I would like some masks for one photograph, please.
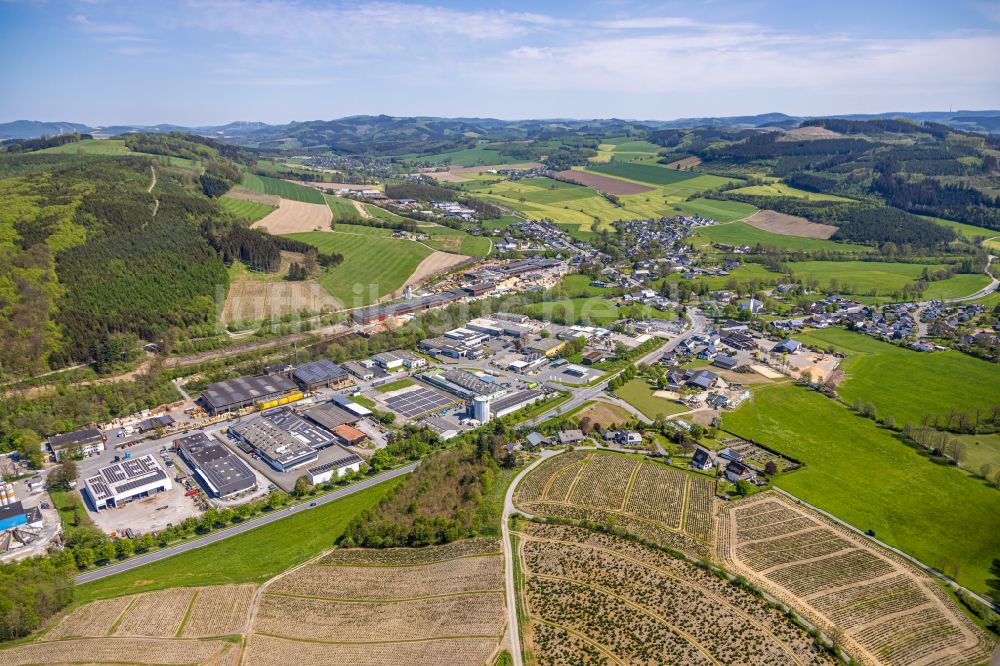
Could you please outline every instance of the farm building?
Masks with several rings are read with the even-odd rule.
[[[686,383],[690,386],[697,388],[706,390],[712,387],[718,379],[718,376],[710,371],[704,370],[698,370],[686,378]]]
[[[257,489],[256,477],[243,461],[221,444],[211,439],[202,432],[177,439],[174,444],[181,456],[190,466],[210,495],[223,499],[229,499]]]
[[[790,353],[788,354],[796,353],[802,347],[801,343],[793,339],[784,339],[774,346],[771,351],[778,354],[783,353]]]
[[[65,453],[78,451],[84,455],[92,455],[104,451],[106,438],[101,431],[95,428],[89,428],[69,433],[52,436],[48,442],[48,447],[58,461]]]
[[[358,446],[368,439],[366,434],[351,425],[344,424],[336,426],[333,430],[333,434],[339,439],[342,444],[350,446]]]
[[[247,444],[270,465],[279,471],[287,471],[315,461],[318,456],[314,448],[294,437],[290,432],[262,416],[258,416],[231,427],[229,431],[233,436]]]
[[[241,377],[214,383],[205,388],[200,398],[201,403],[211,415],[236,410],[253,405],[286,399],[294,399],[297,394],[296,385],[288,378],[278,375],[256,376]]]
[[[121,461],[99,469],[97,474],[85,480],[85,494],[90,500],[96,511],[111,507],[117,507],[136,499],[172,489],[172,481],[164,470],[151,455],[145,455],[135,458]]]
[[[738,359],[728,356],[717,356],[712,364],[723,369],[730,370],[735,369],[739,364]]]
[[[363,459],[359,456],[343,449],[338,446],[337,448],[340,455],[329,461],[307,469],[309,476],[310,484],[315,485],[329,482],[334,476],[341,477],[349,470],[355,473],[359,473]]]
[[[349,375],[347,371],[338,365],[327,359],[322,359],[298,366],[291,373],[290,377],[303,391],[313,391],[320,388],[330,387],[343,385],[349,381]]]

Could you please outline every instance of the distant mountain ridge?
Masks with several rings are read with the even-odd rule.
[[[819,118],[833,118],[855,120],[903,118],[918,122],[931,121],[966,130],[988,133],[1000,133],[1000,110],[960,110],[956,111],[890,112],[874,114],[835,114],[819,116],[795,116],[777,112],[743,116],[681,118],[670,120],[591,119],[541,119],[503,120],[490,118],[360,115],[328,120],[294,121],[286,124],[272,125],[257,121],[235,121],[223,125],[190,127],[173,124],[89,126],[81,123],[20,120],[0,124],[0,140],[36,138],[74,132],[83,132],[105,137],[128,133],[184,131],[242,143],[279,146],[288,141],[297,141],[299,137],[309,137],[308,143],[334,145],[344,141],[343,149],[350,149],[361,136],[370,142],[376,134],[385,133],[387,143],[422,140],[428,141],[483,137],[501,141],[543,137],[545,133],[558,131],[595,132],[636,129],[648,130],[710,126],[741,128],[795,128],[803,121]]]

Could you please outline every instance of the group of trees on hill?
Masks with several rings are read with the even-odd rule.
[[[9,640],[26,636],[73,600],[74,584],[70,573],[74,571],[72,554],[66,553],[43,558],[32,558],[13,563],[0,564],[0,640]]]
[[[93,139],[93,136],[89,134],[70,133],[49,137],[42,137],[34,139],[11,139],[2,143],[2,147],[6,152],[13,153],[31,152],[64,145],[80,141]]]
[[[1000,197],[991,197],[978,190],[959,184],[942,184],[936,180],[929,178],[913,181],[895,173],[891,165],[887,165],[879,176],[872,182],[872,189],[885,197],[890,205],[921,214],[938,216],[992,229],[1000,229]]]
[[[883,207],[871,208],[849,209],[832,239],[860,243],[893,243],[897,245],[907,244],[917,247],[931,247],[943,245],[956,239],[958,235],[952,229],[918,217],[897,208]]]
[[[209,138],[177,131],[167,133],[141,133],[124,135],[125,145],[133,151],[167,156],[171,156],[197,160],[215,160],[221,157],[250,167],[257,159],[241,147]]]

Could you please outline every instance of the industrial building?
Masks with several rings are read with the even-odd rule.
[[[228,449],[200,432],[174,441],[175,447],[197,476],[210,495],[222,499],[230,499],[258,489],[255,475],[243,461]]]
[[[73,432],[52,436],[48,441],[48,447],[58,461],[65,453],[78,451],[84,455],[91,455],[103,452],[105,448],[106,437],[98,428],[88,428]]]
[[[28,524],[27,514],[19,500],[14,502],[0,506],[0,532],[26,525]]]
[[[372,414],[370,410],[363,406],[349,399],[348,397],[340,395],[334,395],[331,401],[336,405],[361,417],[368,416]]]
[[[348,470],[358,473],[361,465],[364,461],[361,457],[337,446],[337,452],[341,454],[324,463],[307,469],[309,476],[310,484],[315,485],[329,482],[335,476],[340,479]]]
[[[302,416],[311,421],[331,431],[338,426],[343,425],[352,425],[358,422],[362,417],[333,403],[324,403],[301,411]]]
[[[120,506],[136,499],[172,489],[172,481],[164,470],[151,455],[144,455],[139,457],[120,461],[99,469],[97,474],[85,480],[85,494],[90,500],[95,510],[99,511],[106,508]]]
[[[316,450],[305,441],[300,440],[285,429],[263,416],[256,416],[231,427],[229,431],[233,436],[249,445],[263,459],[270,465],[279,471],[284,472],[317,460]]]
[[[493,418],[501,418],[546,397],[545,392],[540,389],[526,389],[491,401],[490,408]]]
[[[450,369],[443,372],[436,372],[421,374],[421,379],[456,396],[469,400],[477,396],[486,396],[490,398],[499,397],[507,392],[506,388],[487,380],[467,371],[454,369]]]
[[[217,414],[241,409],[245,407],[272,402],[276,405],[284,401],[289,402],[301,397],[294,382],[280,375],[257,376],[241,377],[214,383],[205,388],[200,398],[201,403],[210,414]]]
[[[344,369],[357,378],[363,381],[369,381],[375,378],[375,373],[373,369],[365,366],[355,361],[348,361],[343,364]]]
[[[333,428],[333,434],[339,439],[342,444],[349,446],[357,446],[365,442],[368,438],[365,433],[350,425],[342,424]]]
[[[322,359],[300,365],[291,371],[290,377],[303,391],[314,391],[320,388],[339,386],[351,381],[348,372],[340,366],[327,359]]]

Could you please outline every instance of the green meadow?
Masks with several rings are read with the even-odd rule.
[[[630,163],[609,162],[611,163],[595,163],[588,165],[586,170],[604,175],[621,178],[651,185],[666,185],[692,179],[698,177],[699,173],[665,168],[657,165]]]
[[[871,294],[886,296],[902,289],[905,285],[919,280],[925,268],[931,272],[947,267],[943,264],[917,264],[855,261],[803,261],[786,264],[795,276],[804,280],[816,279],[822,288],[829,288],[835,280],[839,291],[848,294]],[[949,279],[930,283],[924,298],[949,298],[970,295],[989,282],[984,276],[968,275],[957,275]]]
[[[220,208],[230,213],[236,217],[242,219],[252,222],[256,222],[275,210],[275,207],[266,204],[223,196],[218,201]]]
[[[812,201],[848,202],[852,201],[851,199],[829,194],[816,193],[796,188],[781,182],[769,183],[771,184],[750,186],[732,190],[735,193],[756,196],[783,196],[799,198]]]
[[[1000,492],[957,468],[936,464],[903,443],[892,432],[854,414],[844,406],[816,392],[793,384],[763,386],[738,411],[724,415],[723,429],[745,438],[753,439],[804,462],[805,468],[777,477],[775,485],[863,530],[872,530],[879,539],[952,576],[962,584],[978,592],[985,592],[990,562],[1000,551]],[[913,391],[922,389],[914,382]]]
[[[632,405],[650,419],[654,419],[659,415],[668,416],[682,412],[687,411],[688,407],[675,401],[655,396],[654,389],[644,377],[636,377],[629,381],[616,391],[615,395]]]
[[[77,601],[81,602],[173,587],[245,583],[261,583],[292,567],[302,563],[331,547],[350,521],[357,515],[376,506],[403,479],[393,479],[307,511],[295,512],[281,520],[206,546],[77,587]]]
[[[242,186],[253,191],[278,196],[283,198],[305,202],[322,204],[326,203],[323,194],[317,190],[279,179],[247,173],[243,178]]]
[[[905,422],[920,424],[925,413],[946,419],[951,409],[971,411],[978,407],[987,410],[1000,403],[1000,366],[956,351],[924,353],[904,348],[858,333],[838,328],[808,331],[797,338],[805,344],[838,351],[847,355],[840,366],[846,376],[836,390],[849,405],[858,400],[875,404],[879,417],[892,415],[900,428]]]
[[[360,233],[340,232],[348,226],[343,224],[336,232],[310,232],[291,234],[287,236],[315,246],[321,253],[341,253],[345,260],[339,265],[326,271],[317,281],[346,307],[354,307],[368,305],[400,288],[424,258],[431,254],[432,250],[422,244],[411,241]]]

